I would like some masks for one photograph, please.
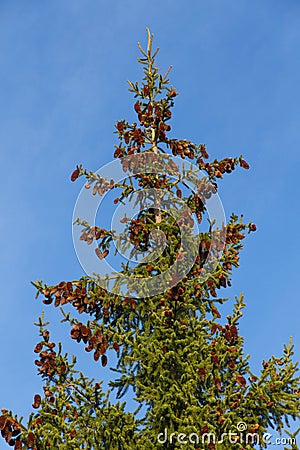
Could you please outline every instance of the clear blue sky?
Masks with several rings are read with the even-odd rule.
[[[113,124],[117,119],[132,118],[132,96],[127,90],[126,80],[139,78],[137,41],[146,42],[145,26],[150,27],[160,48],[158,63],[163,70],[173,64],[171,79],[180,94],[174,111],[173,130],[178,137],[205,143],[212,158],[243,154],[252,167],[250,171],[239,171],[227,177],[221,185],[220,193],[227,217],[233,211],[256,223],[258,230],[246,239],[240,269],[234,272],[230,299],[243,290],[247,304],[241,327],[254,371],[260,370],[261,361],[274,354],[280,356],[284,344],[292,334],[300,355],[299,320],[299,238],[300,90],[300,3],[295,0],[255,0],[127,1],[111,2],[99,0],[17,1],[2,0],[0,6],[0,53],[1,57],[0,90],[1,105],[0,110],[1,218],[0,222],[1,270],[1,296],[0,339],[1,345],[0,404],[26,416],[34,395],[40,388],[40,381],[35,375],[33,348],[38,339],[33,324],[43,306],[34,297],[35,292],[29,280],[42,279],[49,283],[80,277],[83,273],[72,246],[71,225],[73,207],[82,182],[71,183],[68,178],[78,162],[94,171],[111,160],[115,139]],[[108,375],[83,354],[79,358],[83,368],[100,379]],[[62,338],[67,326],[57,327],[55,310],[49,306],[46,316],[53,320],[54,337]]]

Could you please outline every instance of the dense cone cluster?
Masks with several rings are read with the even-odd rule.
[[[50,379],[56,374],[62,375],[66,373],[66,364],[57,358],[58,355],[54,349],[56,345],[54,342],[49,342],[49,332],[45,331],[42,336],[44,340],[38,343],[34,348],[34,352],[39,355],[39,359],[35,360],[35,365],[37,366],[40,373],[43,376]],[[36,399],[34,403],[36,404]]]
[[[46,297],[43,301],[44,304],[49,305],[53,302],[55,307],[61,306],[70,303],[73,305],[80,314],[84,312],[90,314],[100,315],[101,305],[101,301],[97,300],[97,301],[93,300],[86,288],[84,282],[79,281],[74,283],[70,282],[66,282],[62,281],[57,285],[50,288],[48,287],[42,289],[42,294]],[[105,295],[105,292],[102,294]]]
[[[113,155],[127,176],[120,182],[105,178],[78,165],[71,176],[71,182],[85,177],[85,187],[93,195],[102,196],[109,191],[117,191],[112,207],[135,196],[140,212],[134,217],[123,216],[119,221],[125,226],[122,234],[88,223],[81,217],[75,221],[81,228],[80,240],[95,252],[99,259],[112,258],[111,246],[116,242],[120,250],[131,248],[130,257],[136,258],[136,264],[122,263],[119,272],[129,284],[122,295],[114,288],[125,280],[114,275],[82,276],[79,280],[63,281],[51,286],[40,281],[33,283],[44,305],[59,307],[63,321],[69,328],[67,335],[90,353],[96,379],[107,371],[109,362],[114,374],[109,383],[111,391],[104,393],[101,382],[89,378],[76,368],[76,358],[62,353],[62,345],[52,340],[43,313],[37,324],[41,338],[34,348],[36,368],[43,381],[43,393],[34,394],[31,414],[26,424],[4,408],[0,417],[0,428],[3,439],[14,449],[51,450],[156,450],[163,449],[246,450],[265,447],[262,436],[271,426],[280,434],[299,414],[299,381],[291,342],[284,347],[283,355],[263,361],[260,375],[252,373],[238,326],[245,306],[242,294],[235,298],[231,315],[222,315],[222,306],[228,299],[221,296],[222,290],[231,286],[232,269],[239,266],[242,243],[247,233],[255,232],[256,227],[252,222],[244,223],[241,217],[232,214],[228,222],[217,228],[208,216],[208,202],[219,189],[218,183],[238,166],[249,170],[249,166],[242,156],[210,161],[206,146],[173,136],[170,121],[177,92],[169,83],[169,71],[162,76],[155,65],[156,52],[152,51],[152,36],[148,32],[148,46],[146,51],[141,48],[142,83],[128,83],[135,99],[136,122],[130,124],[125,119],[116,121],[115,131],[118,140]],[[195,166],[197,174],[194,190],[190,188],[179,175],[178,161],[194,163],[189,175],[195,177]],[[147,283],[158,275],[163,290],[147,296]],[[189,269],[185,272],[179,269],[166,276],[169,268],[177,261],[188,264]],[[242,433],[234,433],[242,421],[252,438],[246,442]],[[150,261],[145,257],[155,239],[159,251]],[[147,206],[146,191],[153,189],[153,206]],[[197,223],[206,229],[193,236],[191,231]],[[188,234],[189,250],[183,246],[181,232]],[[297,433],[290,434],[291,449],[298,448],[294,441]],[[144,290],[144,297],[136,295],[138,288]],[[221,438],[233,432],[231,441]],[[137,406],[134,412],[132,406],[133,396]],[[169,201],[165,200],[163,193],[169,193]],[[190,250],[196,247],[195,258]],[[167,207],[159,210],[159,204]]]
[[[88,352],[94,351],[94,360],[98,361],[101,355],[101,362],[103,367],[105,367],[107,363],[107,356],[105,355],[108,345],[106,337],[98,330],[93,334],[91,330],[80,322],[73,327],[71,331],[71,335],[72,339],[76,339],[78,343],[82,340],[85,344],[89,344],[84,348]],[[116,342],[114,347],[118,349]]]
[[[35,450],[38,450],[35,446],[35,436],[33,432],[29,432],[25,441],[21,440],[21,432],[22,430],[20,425],[17,420],[11,417],[6,417],[7,411],[5,410],[1,410],[4,414],[0,416],[0,426],[1,434],[10,447],[14,447],[14,450],[21,450],[24,448]]]

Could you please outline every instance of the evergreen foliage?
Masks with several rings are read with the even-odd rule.
[[[169,83],[169,71],[162,76],[155,64],[156,51],[152,51],[152,37],[148,30],[148,45],[146,51],[140,46],[143,75],[142,84],[129,82],[129,90],[134,94],[137,122],[132,124],[123,119],[116,123],[117,144],[113,156],[122,163],[124,172],[130,170],[126,181],[116,183],[78,165],[71,177],[72,182],[81,177],[87,178],[85,187],[93,194],[100,196],[113,189],[119,192],[115,205],[136,194],[142,207],[144,190],[155,189],[152,208],[142,209],[136,218],[122,218],[126,230],[121,235],[86,222],[81,217],[77,222],[82,228],[81,240],[89,244],[97,243],[96,254],[101,260],[108,257],[114,239],[125,250],[131,242],[133,256],[147,253],[154,230],[159,229],[164,233],[165,241],[158,237],[157,242],[161,253],[149,262],[143,258],[136,264],[122,264],[121,276],[94,277],[87,275],[79,279],[50,286],[40,281],[33,283],[44,304],[60,307],[63,322],[70,324],[70,337],[85,346],[100,370],[114,359],[118,362],[112,369],[119,375],[110,382],[111,390],[116,393],[118,401],[113,402],[109,393],[103,392],[101,383],[87,377],[76,368],[76,357],[70,358],[52,340],[43,313],[37,324],[41,338],[34,349],[37,358],[35,364],[44,384],[44,392],[35,395],[32,406],[34,410],[26,424],[4,408],[0,417],[1,433],[6,442],[15,449],[117,450],[186,449],[248,449],[268,447],[262,437],[271,427],[281,433],[291,420],[299,417],[299,381],[291,341],[284,348],[283,355],[263,362],[260,374],[253,374],[243,349],[244,339],[239,333],[239,323],[245,303],[242,295],[235,299],[232,315],[221,317],[222,305],[227,299],[220,296],[218,291],[231,285],[232,268],[239,266],[239,255],[245,235],[257,229],[253,223],[243,223],[242,218],[233,214],[223,228],[214,234],[212,223],[208,221],[207,231],[200,232],[196,258],[187,274],[173,273],[171,279],[161,277],[165,290],[154,295],[147,295],[149,280],[164,273],[179,258],[188,262],[191,254],[181,251],[181,226],[185,229],[192,249],[192,231],[196,221],[203,225],[207,215],[206,201],[218,190],[218,182],[237,167],[250,168],[242,156],[209,161],[205,145],[170,137],[170,121],[177,92]],[[180,177],[174,181],[177,166],[172,163],[174,156],[194,163],[206,176],[197,183],[198,191],[190,192]],[[131,163],[136,155],[146,155],[155,170],[130,175]],[[125,410],[124,396],[130,387],[138,406],[135,412]],[[179,214],[182,201],[194,215]],[[208,259],[214,265],[211,273],[204,267]],[[168,201],[158,196],[161,191],[170,193]],[[213,238],[216,245],[215,252],[210,251]],[[168,170],[161,171],[161,160]],[[252,435],[246,443],[246,432]],[[286,436],[295,439],[296,432]],[[113,351],[117,358],[109,358]],[[295,443],[288,448],[298,448]],[[158,209],[163,203],[167,208]]]

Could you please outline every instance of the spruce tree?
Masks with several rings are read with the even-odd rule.
[[[72,174],[71,179],[86,178],[85,192],[100,197],[109,192],[117,192],[112,208],[120,206],[126,210],[127,202],[134,202],[139,209],[135,217],[121,216],[122,231],[107,229],[78,217],[81,245],[87,244],[101,264],[108,258],[114,261],[113,248],[130,255],[127,261],[120,261],[120,270],[109,274],[85,274],[79,280],[63,281],[53,286],[40,281],[33,283],[44,304],[60,308],[63,321],[70,326],[70,338],[85,346],[85,350],[90,353],[98,380],[90,379],[77,369],[75,355],[71,359],[63,352],[61,343],[54,344],[43,312],[37,323],[40,338],[34,350],[37,370],[43,381],[43,391],[34,395],[32,413],[25,424],[9,410],[2,409],[0,428],[4,440],[15,449],[115,450],[140,449],[240,449],[265,448],[269,444],[264,434],[273,429],[280,433],[299,416],[299,381],[291,341],[286,345],[282,355],[262,362],[261,374],[252,374],[238,329],[245,303],[242,295],[236,298],[230,315],[222,317],[222,305],[227,299],[221,296],[221,291],[231,284],[232,269],[239,266],[239,255],[245,235],[256,230],[256,226],[233,214],[226,224],[218,214],[218,183],[238,166],[248,170],[249,166],[242,156],[210,160],[205,146],[171,136],[170,120],[177,92],[169,83],[169,71],[162,76],[154,62],[157,52],[152,49],[153,38],[148,29],[148,42],[146,51],[140,46],[143,74],[142,83],[129,83],[129,89],[135,96],[134,110],[137,116],[136,122],[118,121],[116,125],[117,144],[113,155],[124,176],[122,180],[106,178],[79,165]],[[108,363],[115,374],[110,381],[111,391],[103,392],[100,372]],[[138,407],[128,413],[125,400],[131,392]],[[286,436],[295,439],[296,433],[290,433]],[[299,448],[293,442],[289,448]]]

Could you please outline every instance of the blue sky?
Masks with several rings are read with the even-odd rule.
[[[40,388],[40,381],[35,375],[33,348],[38,339],[33,324],[41,311],[41,303],[35,300],[30,280],[42,279],[49,283],[81,277],[82,271],[73,248],[71,231],[72,211],[82,183],[72,184],[68,178],[78,162],[94,171],[111,160],[115,138],[113,125],[117,119],[133,118],[131,94],[127,90],[126,79],[139,79],[137,40],[146,43],[145,27],[150,26],[160,50],[157,63],[164,71],[172,63],[171,81],[179,92],[172,120],[174,135],[205,143],[212,158],[243,155],[252,167],[248,172],[240,170],[224,179],[219,190],[227,217],[233,211],[256,223],[258,230],[246,239],[240,268],[233,273],[233,286],[228,294],[232,298],[243,290],[247,305],[241,325],[246,351],[250,353],[253,370],[258,372],[262,359],[281,354],[283,345],[292,334],[299,355],[298,250],[300,135],[300,3],[295,0],[256,0],[168,1],[146,0],[110,2],[85,0],[43,2],[2,0],[0,6],[0,49],[1,61],[0,84],[0,117],[1,217],[0,221],[1,271],[1,301],[0,334],[2,366],[0,404],[26,416],[30,408],[33,396]],[[83,354],[78,358],[87,372],[101,379],[107,374]],[[66,327],[58,328],[56,311],[49,308],[46,316],[53,321],[54,337],[63,338]]]

